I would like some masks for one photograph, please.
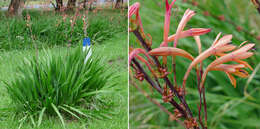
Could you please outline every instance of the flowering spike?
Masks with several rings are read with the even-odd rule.
[[[253,55],[253,53],[251,52],[246,52],[249,50],[253,47],[254,47],[254,44],[248,44],[244,46],[237,50],[223,56],[219,58],[212,62],[209,66],[210,67],[216,66],[216,65],[225,63],[230,61],[234,61],[242,59],[245,59]]]
[[[181,56],[189,59],[192,60],[194,59],[189,53],[181,49],[172,47],[159,47],[161,48],[156,48],[148,52],[148,54],[152,55],[153,56]]]
[[[205,80],[207,74],[210,70],[211,69],[216,66],[227,62],[241,60],[241,59],[245,59],[253,55],[253,53],[251,52],[247,52],[254,47],[254,44],[248,44],[230,53],[223,56],[222,56],[214,61],[209,65],[208,66],[203,74],[202,78],[202,82],[200,86],[201,88],[204,84]],[[242,77],[246,77],[248,76],[247,72],[244,71],[240,69],[237,69],[239,70],[235,72],[232,74]],[[230,80],[232,81],[232,84],[234,84],[234,81]]]
[[[226,35],[219,39],[221,32],[216,38],[216,40],[214,41],[212,46],[208,49],[195,58],[189,66],[184,76],[183,82],[183,86],[185,87],[187,78],[188,78],[190,71],[191,73],[192,68],[196,66],[197,64],[201,62],[205,59],[212,55],[224,55],[214,61],[214,63],[217,63],[213,66],[224,63],[226,63],[222,61],[227,61],[227,62],[231,60],[234,61],[247,58],[253,55],[253,53],[247,52],[245,52],[249,50],[255,45],[253,44],[248,44],[233,52],[231,52],[232,54],[229,53],[229,55],[227,58],[226,55],[228,55],[228,54],[224,54],[224,52],[230,51],[236,48],[234,45],[230,44],[229,44],[232,38],[232,35]],[[234,53],[235,56],[233,56]],[[218,63],[219,61],[221,63]],[[218,62],[216,62],[217,60]],[[223,58],[224,57],[226,58]]]

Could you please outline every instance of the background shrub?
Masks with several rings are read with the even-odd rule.
[[[86,36],[84,33],[82,17],[78,16],[75,21],[76,22],[72,30],[70,20],[76,13],[68,13],[65,22],[63,19],[64,13],[57,13],[52,11],[42,10],[25,10],[23,13],[23,17],[12,18],[8,18],[3,15],[0,15],[0,49],[4,50],[17,49],[31,49],[35,42],[38,47],[50,47],[59,45],[60,46],[64,46],[69,43],[73,45],[78,44],[78,42]],[[106,40],[112,38],[116,33],[120,32],[127,31],[127,23],[126,10],[121,13],[117,12],[121,10],[113,11],[109,9],[105,9],[97,12],[89,12],[86,16],[88,20],[87,36],[91,38],[92,43],[97,43],[101,44]],[[26,19],[27,13],[31,18],[31,27],[32,33],[26,25]],[[83,11],[78,14],[83,15],[84,11]],[[34,39],[31,39],[33,35]]]

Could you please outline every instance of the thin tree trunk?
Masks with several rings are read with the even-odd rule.
[[[56,6],[55,10],[60,11],[63,7],[63,0],[56,0]]]
[[[120,8],[120,2],[124,1],[122,0],[116,0],[115,8]]]
[[[83,8],[85,9],[86,8],[86,4],[87,0],[84,0],[83,3]]]
[[[88,10],[91,11],[92,11],[93,7],[93,2],[95,2],[95,0],[90,0],[92,1],[88,2],[89,7]]]
[[[72,9],[76,7],[76,0],[69,0],[67,4],[67,9]]]
[[[11,0],[11,1],[8,8],[8,15],[13,16],[15,15],[20,16],[22,15],[22,12],[24,7],[25,1],[23,0]]]

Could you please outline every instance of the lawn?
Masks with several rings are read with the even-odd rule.
[[[187,2],[183,2],[182,0],[177,0],[177,1],[172,10],[173,11],[171,19],[170,30],[170,35],[174,34],[185,10],[189,8],[196,11],[196,15],[190,20],[184,30],[191,28],[212,28],[211,32],[205,35],[201,36],[202,47],[202,51],[206,50],[212,43],[218,33],[221,32],[224,34],[233,34],[232,44],[237,45],[246,40],[256,44],[255,56],[248,60],[254,69],[259,65],[259,41],[256,37],[260,35],[259,27],[260,16],[250,2],[251,1],[225,0],[212,1],[210,0],[194,0],[198,3],[192,4],[192,0],[187,0]],[[208,108],[208,128],[213,129],[232,129],[237,128],[241,129],[254,128],[259,128],[260,118],[259,83],[259,70],[255,69],[255,74],[252,74],[252,80],[239,78],[237,84],[238,84],[236,88],[232,86],[227,76],[222,72],[210,72],[205,83]],[[176,122],[169,121],[168,115],[160,110],[157,106],[152,103],[133,86],[130,85],[130,99],[130,129],[143,128],[150,128],[179,129],[183,128]],[[146,1],[134,0],[129,2],[131,6],[134,2],[140,2],[140,13],[145,33],[149,33],[152,37],[152,48],[158,47],[163,40],[163,35],[164,17],[165,5],[163,1]],[[198,115],[197,108],[198,102],[198,94],[194,85],[196,82],[195,76],[196,74],[193,70],[187,82],[187,97],[188,103],[193,110],[191,111],[196,115]],[[192,55],[197,56],[197,47],[193,38],[187,38],[179,40],[178,47],[191,53]],[[182,85],[182,79],[187,68],[190,62],[181,58],[177,57],[176,61],[177,63],[177,77],[178,85]],[[142,83],[136,83],[142,88],[153,98],[159,102],[173,113],[173,109],[169,104],[163,103],[160,95],[148,88],[148,83],[144,82]],[[130,47],[141,48],[134,34],[130,33]],[[215,58],[213,56],[205,61],[204,70],[207,64]],[[225,18],[224,20],[219,19],[219,15]],[[173,81],[173,76],[170,76],[171,81]],[[205,15],[206,12],[211,15]]]
[[[0,59],[2,63],[0,65],[0,81],[1,79],[0,88],[0,128],[3,129],[18,128],[20,125],[22,117],[18,117],[14,114],[10,98],[4,85],[3,81],[11,81],[16,75],[16,68],[21,65],[25,57],[29,58],[36,54],[34,46],[36,45],[39,51],[39,56],[45,56],[42,48],[50,50],[53,55],[58,52],[66,54],[68,40],[71,40],[69,46],[73,48],[81,43],[85,35],[83,29],[83,24],[81,19],[77,19],[74,32],[71,31],[69,20],[65,21],[63,25],[57,26],[55,23],[62,20],[62,15],[47,11],[43,12],[38,10],[25,10],[24,15],[25,17],[28,13],[32,19],[32,32],[29,31],[25,24],[26,20],[22,18],[7,18],[2,15],[0,20],[1,26],[0,42],[1,46]],[[103,65],[108,67],[110,72],[117,76],[110,83],[116,83],[115,87],[108,89],[110,92],[99,94],[98,96],[103,99],[108,106],[100,110],[105,110],[109,112],[106,116],[109,118],[95,119],[90,119],[81,121],[72,119],[65,120],[65,126],[69,129],[81,129],[85,128],[92,129],[126,129],[128,126],[128,89],[127,54],[127,38],[126,25],[127,21],[125,17],[127,15],[121,16],[127,11],[109,10],[99,11],[95,13],[90,12],[88,16],[90,22],[88,26],[87,32],[93,44],[93,54],[101,56],[104,63]],[[63,128],[60,119],[56,117],[50,117],[44,116],[42,124],[36,128],[43,129],[59,129]],[[26,121],[21,127],[23,129],[31,129],[35,128],[30,121]],[[3,31],[9,27],[14,27],[15,30],[10,30],[7,33]],[[37,38],[31,39],[32,35]],[[73,13],[68,15],[73,17]],[[10,25],[11,21],[13,24]]]

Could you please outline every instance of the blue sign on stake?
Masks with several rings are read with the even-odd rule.
[[[83,39],[83,51],[87,50],[88,51],[88,55],[87,53],[84,63],[86,63],[88,59],[89,59],[92,54],[91,45],[91,41],[89,37],[87,37]]]
[[[91,45],[91,41],[89,37],[85,38],[83,40],[83,46],[90,46]]]

